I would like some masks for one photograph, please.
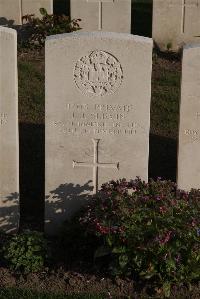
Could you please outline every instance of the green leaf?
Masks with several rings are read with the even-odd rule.
[[[111,247],[112,245],[112,236],[107,236],[107,239],[106,240],[109,246]]]
[[[41,15],[46,16],[47,16],[47,10],[44,8],[40,8],[39,10],[41,14]]]
[[[94,255],[94,259],[102,257],[110,254],[111,252],[111,251],[108,247],[102,246],[100,247],[96,250]]]
[[[112,253],[119,254],[125,253],[126,252],[126,248],[121,246],[122,247],[114,247],[112,251]]]
[[[125,268],[126,264],[127,266],[128,260],[128,256],[124,254],[125,255],[120,255],[119,258],[119,264],[121,268]]]
[[[163,290],[165,297],[169,298],[170,296],[171,290],[171,286],[170,282],[165,282],[163,285]]]

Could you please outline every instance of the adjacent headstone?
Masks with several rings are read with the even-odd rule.
[[[162,49],[177,50],[182,47],[185,43],[192,42],[200,42],[200,0],[153,0],[153,38],[157,45]]]
[[[53,0],[22,0],[22,14],[23,16],[29,14],[34,14],[35,16],[40,18],[41,17],[40,8],[45,8],[49,14],[53,14]]]
[[[102,184],[111,180],[120,178],[133,179],[139,175],[143,180],[148,180],[148,164],[149,142],[151,83],[152,55],[152,39],[140,37],[127,34],[96,32],[78,32],[48,37],[46,44],[46,232],[53,234],[57,232],[63,221],[71,217],[86,201],[90,195],[95,194]]]
[[[21,0],[0,0],[0,25],[20,25],[22,21],[21,8]]]
[[[2,27],[0,27],[0,164],[1,168],[0,175],[0,230],[7,232],[14,232],[18,229],[19,211],[19,182],[18,147],[19,149],[18,140],[18,94],[17,71],[17,35],[15,30]]]
[[[117,32],[126,33],[130,33],[131,29],[131,0],[71,0],[71,17],[74,19],[81,19],[80,27],[85,31],[97,31],[95,30],[104,31]]]
[[[180,110],[179,146],[178,163],[178,184],[179,188],[186,190],[190,190],[192,188],[200,188],[200,118],[200,48],[200,44],[198,45],[190,45],[185,47],[183,53],[182,76],[181,101]]]

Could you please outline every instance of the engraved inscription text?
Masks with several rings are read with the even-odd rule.
[[[72,135],[96,135],[100,136],[105,135],[115,135],[119,136],[122,135],[131,136],[135,135],[139,133],[145,133],[144,127],[138,123],[136,114],[134,106],[131,104],[111,104],[77,103],[67,103],[65,109],[66,112],[64,118],[65,119],[54,121],[53,124],[61,133]]]

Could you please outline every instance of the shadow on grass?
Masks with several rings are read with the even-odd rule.
[[[155,41],[154,42],[154,52],[159,58],[166,59],[169,61],[173,62],[176,61],[181,61],[183,52],[183,49],[179,49],[178,53],[177,51],[170,51],[172,50],[164,51],[160,50],[159,46],[157,45]]]
[[[152,1],[148,0],[132,0],[132,15],[131,20],[132,18],[131,25],[131,33],[135,35],[138,35],[148,37],[152,37],[152,15],[153,5]]]
[[[60,14],[66,14],[68,17],[70,14],[70,0],[54,0],[54,13],[59,15]]]
[[[20,226],[23,228],[29,228],[39,230],[43,230],[44,210],[44,184],[45,180],[44,169],[45,152],[44,145],[45,140],[44,125],[38,125],[25,123],[21,123],[19,128],[20,144],[20,191],[21,213],[21,219]]]
[[[157,179],[155,178],[160,177],[163,179],[168,179],[176,182],[177,157],[177,140],[170,138],[150,134],[150,143],[149,164],[149,177],[152,178]]]

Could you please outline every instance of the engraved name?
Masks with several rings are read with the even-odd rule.
[[[134,120],[135,109],[133,105],[125,104],[110,104],[76,103],[68,103],[65,108],[66,113],[64,119],[58,121],[54,121],[53,124],[59,131],[65,134],[80,135],[88,134],[97,135],[135,135],[138,133],[144,133],[144,129],[138,122]]]
[[[184,131],[184,135],[188,136],[191,142],[194,141],[200,141],[200,131],[195,129],[185,129]]]

